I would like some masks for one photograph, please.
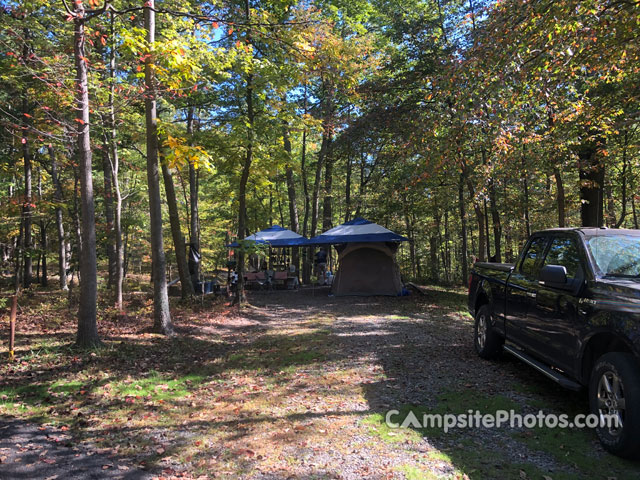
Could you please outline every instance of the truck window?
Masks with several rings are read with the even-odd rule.
[[[581,269],[581,261],[577,243],[573,239],[566,237],[557,237],[552,240],[552,242],[545,259],[544,265],[560,265],[565,267],[567,271],[567,276],[569,279],[573,279],[580,275]]]
[[[545,246],[547,242],[547,237],[537,237],[532,239],[522,261],[520,268],[520,272],[525,275],[535,277],[537,276],[538,264],[544,252]]]

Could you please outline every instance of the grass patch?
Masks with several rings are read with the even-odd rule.
[[[403,465],[396,468],[396,470],[404,474],[407,480],[437,480],[443,478],[431,472],[412,465]]]
[[[125,396],[142,396],[153,401],[183,398],[200,385],[206,378],[202,375],[190,374],[171,379],[156,372],[152,371],[148,377],[140,380],[124,380],[113,384],[112,389],[116,395]]]

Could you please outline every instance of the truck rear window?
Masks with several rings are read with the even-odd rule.
[[[590,237],[586,239],[587,247],[601,275],[635,278],[640,278],[640,236],[626,235],[607,235]]]

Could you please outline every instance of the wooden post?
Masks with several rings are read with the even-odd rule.
[[[10,332],[9,355],[9,360],[13,361],[15,357],[14,353],[15,335],[15,325],[17,313],[17,303],[18,299],[17,295],[13,295],[12,300],[12,304],[10,314]]]

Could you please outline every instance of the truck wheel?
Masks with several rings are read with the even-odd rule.
[[[640,456],[640,373],[638,363],[634,356],[628,353],[613,352],[605,354],[598,359],[592,371],[589,386],[589,399],[591,412],[599,417],[601,422],[595,430],[601,443],[606,450],[618,456],[628,458],[636,458]],[[602,423],[608,418],[618,419],[617,425]]]
[[[489,305],[482,305],[478,311],[475,318],[474,343],[476,351],[481,358],[490,359],[495,358],[501,353],[504,340],[493,328],[491,324],[491,309]]]

